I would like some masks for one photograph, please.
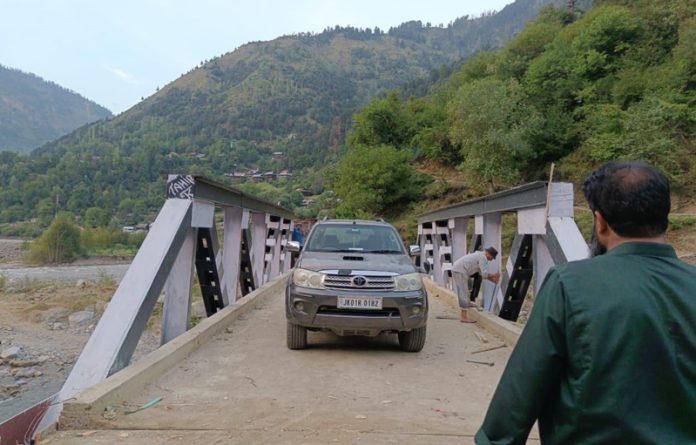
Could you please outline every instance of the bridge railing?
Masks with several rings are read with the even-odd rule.
[[[421,215],[418,219],[418,234],[421,251],[420,262],[430,274],[432,279],[441,286],[456,290],[452,277],[452,266],[455,261],[469,252],[490,246],[495,247],[500,254],[493,262],[495,270],[502,271],[499,285],[478,278],[471,287],[472,296],[478,295],[479,287],[483,287],[483,309],[515,322],[518,316],[531,282],[536,295],[548,271],[553,265],[588,257],[589,251],[588,246],[574,220],[574,197],[572,184],[559,182],[549,184],[545,182],[535,182],[443,208]],[[501,244],[503,217],[507,213],[515,213],[517,221],[516,232],[505,268],[501,268],[501,262],[504,252]],[[470,231],[470,224],[473,219],[474,228]]]
[[[167,186],[167,199],[74,366],[65,383],[37,430],[41,431],[57,421],[64,400],[99,382],[128,365],[160,295],[165,291],[161,336],[161,345],[190,329],[193,276],[196,272],[208,316],[290,269],[291,253],[284,248],[292,233],[294,216],[289,210],[202,177],[183,175],[169,175]],[[219,241],[215,221],[215,208],[223,212],[222,246]]]

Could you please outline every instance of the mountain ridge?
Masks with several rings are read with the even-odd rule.
[[[0,149],[26,153],[40,146],[72,131],[86,124],[111,117],[112,113],[105,108],[62,86],[30,73],[0,65]]]
[[[173,81],[130,109],[107,121],[86,125],[34,151],[29,159],[20,158],[0,160],[0,186],[12,185],[11,192],[0,198],[0,222],[9,222],[28,218],[48,209],[51,202],[59,202],[60,208],[81,215],[90,207],[100,207],[116,217],[115,221],[132,223],[146,221],[162,202],[162,174],[184,172],[224,180],[224,174],[246,168],[266,170],[280,166],[296,170],[325,165],[339,159],[345,148],[345,139],[353,114],[373,97],[410,81],[416,81],[458,61],[462,56],[485,50],[511,37],[536,15],[538,8],[549,3],[563,4],[564,0],[518,0],[498,13],[471,19],[464,17],[453,20],[450,27],[428,26],[418,21],[408,22],[385,32],[347,27],[334,27],[319,34],[302,34],[280,37],[268,42],[252,42],[204,63]],[[275,153],[281,153],[282,162],[277,160]]]

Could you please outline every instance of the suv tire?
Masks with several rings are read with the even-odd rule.
[[[398,334],[398,338],[400,347],[403,351],[410,352],[417,352],[421,351],[424,346],[426,337],[426,326],[422,326],[424,327],[416,328],[410,331],[400,332]]]
[[[296,350],[305,349],[307,345],[307,329],[303,326],[298,325],[288,322],[287,323],[287,347],[292,350]]]

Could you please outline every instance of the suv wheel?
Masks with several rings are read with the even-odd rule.
[[[405,332],[398,332],[398,338],[400,347],[403,351],[410,352],[417,352],[421,351],[424,346],[426,337],[426,326],[425,326]]]
[[[305,327],[288,322],[287,323],[287,347],[292,350],[306,349],[307,344],[307,330]]]

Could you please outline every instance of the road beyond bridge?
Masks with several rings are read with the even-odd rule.
[[[136,385],[124,390],[108,386],[109,379],[96,387],[101,394],[120,393],[111,399],[112,406],[93,405],[96,412],[85,411],[79,395],[76,408],[66,402],[64,416],[81,429],[70,429],[47,436],[49,444],[106,444],[237,443],[252,444],[281,443],[460,444],[473,443],[473,436],[480,425],[490,398],[510,353],[508,346],[471,355],[476,351],[500,344],[500,340],[476,326],[457,322],[452,294],[444,290],[430,293],[431,308],[427,342],[422,352],[415,354],[400,352],[396,336],[344,338],[322,333],[310,333],[310,347],[300,352],[286,349],[282,283],[278,283],[260,296],[255,308],[225,327],[218,326],[220,333],[172,368],[140,389]],[[153,406],[133,414],[124,414],[160,397],[161,401]],[[470,363],[467,359],[496,363],[492,366]],[[482,343],[476,333],[484,335],[489,343]],[[212,317],[200,323],[218,322]]]

